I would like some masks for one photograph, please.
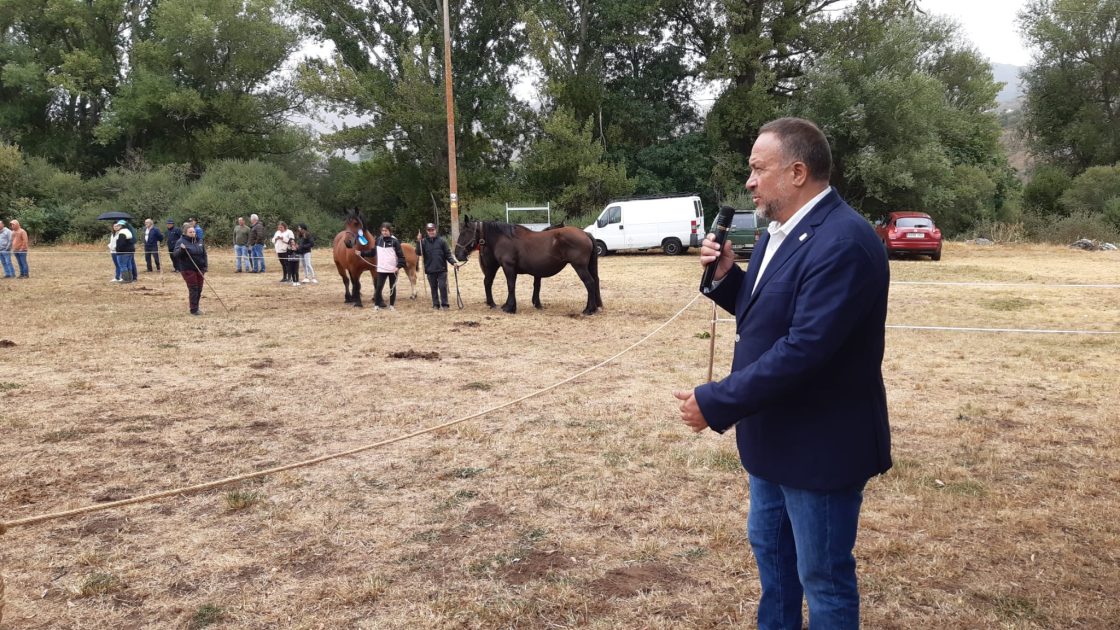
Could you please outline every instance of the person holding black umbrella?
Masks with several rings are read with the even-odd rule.
[[[171,254],[171,258],[175,261],[188,288],[189,309],[192,316],[201,315],[199,305],[204,283],[204,275],[208,270],[207,254],[204,245],[198,241],[195,227],[189,226]]]

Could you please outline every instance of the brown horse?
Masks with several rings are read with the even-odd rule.
[[[533,306],[543,308],[539,298],[541,278],[555,275],[570,263],[587,289],[587,302],[582,314],[589,315],[602,308],[596,255],[591,237],[577,227],[555,227],[538,233],[522,226],[492,221],[471,221],[465,217],[456,245],[455,255],[460,260],[466,261],[471,251],[478,247],[480,265],[483,272],[487,306],[496,307],[492,294],[492,284],[499,268],[505,272],[508,291],[502,310],[509,313],[516,313],[515,283],[517,274],[525,274],[534,276]]]
[[[361,298],[361,275],[368,270],[373,277],[376,272],[376,257],[362,257],[358,252],[367,252],[374,249],[377,235],[369,233],[364,227],[364,222],[358,208],[347,209],[345,229],[337,234],[332,241],[334,261],[338,272],[343,281],[345,293],[344,302],[359,308],[363,306]],[[402,243],[402,248],[405,258],[405,270],[411,285],[411,300],[417,297],[417,276],[418,258],[414,246]]]

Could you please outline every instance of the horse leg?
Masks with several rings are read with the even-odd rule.
[[[353,298],[350,289],[350,282],[347,273],[343,272],[345,273],[340,274],[342,278],[344,285],[344,303],[353,303]]]
[[[597,279],[595,278],[587,267],[577,267],[573,266],[588,292],[587,303],[583,312],[584,315],[590,315],[596,312],[601,305],[599,294]]]
[[[541,283],[541,276],[534,276],[533,294],[532,301],[533,304],[536,309],[542,309],[543,307],[541,303],[539,298]]]
[[[505,303],[502,307],[503,311],[511,314],[516,313],[517,308],[515,292],[516,272],[512,265],[506,266],[504,264],[503,268],[507,282],[507,299]]]
[[[491,309],[496,308],[497,305],[493,299],[492,290],[493,282],[495,278],[497,270],[495,269],[492,271],[485,271],[484,280],[484,285],[486,297],[486,303]]]
[[[410,281],[411,293],[410,299],[415,300],[418,294],[417,285],[417,270],[414,268],[406,268],[406,273],[409,280]]]
[[[361,284],[360,280],[361,274],[359,273],[352,278],[353,286],[353,306],[357,308],[362,308],[363,306],[361,298]]]

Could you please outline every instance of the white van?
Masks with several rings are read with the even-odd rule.
[[[584,229],[594,240],[597,254],[601,256],[614,251],[632,249],[644,249],[660,247],[666,255],[676,255],[685,253],[689,247],[698,247],[704,236],[704,217],[700,197],[692,196],[652,197],[613,201],[600,214],[595,224],[589,226]]]

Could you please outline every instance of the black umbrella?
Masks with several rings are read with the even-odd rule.
[[[113,211],[100,214],[96,219],[100,221],[114,221],[123,219],[126,220],[132,220],[132,215],[126,212],[118,211]]]

